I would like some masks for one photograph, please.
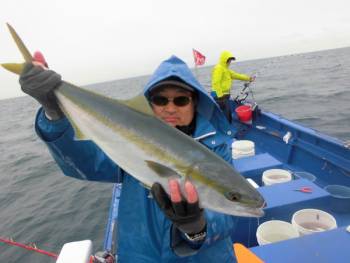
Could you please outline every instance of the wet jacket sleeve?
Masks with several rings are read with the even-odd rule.
[[[249,81],[250,80],[250,76],[243,74],[238,73],[232,70],[230,70],[231,78],[233,79],[245,81]]]
[[[91,141],[80,141],[74,139],[74,132],[70,124],[66,118],[61,119],[57,121],[51,121],[46,118],[43,110],[41,108],[36,116],[35,129],[38,135],[46,144],[51,154],[65,175],[79,179],[86,180],[106,182],[121,182],[124,174],[124,171],[117,166],[98,146]]]
[[[231,234],[234,233],[237,223],[238,218],[231,216],[206,210],[205,215],[207,221],[206,232],[206,238],[201,242],[194,242],[187,240],[181,232],[174,227],[172,227],[171,242],[171,246],[175,254],[181,257],[192,256],[226,239],[230,239],[229,243],[231,244]]]
[[[209,246],[213,245],[214,243],[222,240],[227,238],[231,239],[231,234],[234,233],[237,223],[238,217],[236,217],[215,212],[207,210],[205,211],[207,222],[207,235],[205,240],[203,244],[200,249],[204,249]]]
[[[222,80],[224,72],[222,68],[223,67],[215,67],[212,74],[212,90],[216,92],[216,96],[219,97],[219,98],[223,96],[222,85]]]
[[[232,164],[232,152],[230,147],[226,144],[222,144],[216,147],[215,146],[214,152],[218,154],[220,156],[226,161],[230,164]]]

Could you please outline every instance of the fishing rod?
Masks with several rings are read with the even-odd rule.
[[[240,92],[236,97],[234,100],[238,102],[241,102],[245,100],[249,95],[250,94],[252,94],[252,90],[250,88],[250,82],[247,82],[243,84],[243,88]]]
[[[33,243],[31,243],[27,245],[22,243],[16,242],[12,239],[8,239],[0,237],[0,242],[13,246],[15,246],[23,248],[27,250],[36,252],[56,259],[58,258],[58,255],[54,253],[50,252],[37,248],[35,244]]]
[[[252,82],[246,82],[243,84],[243,88],[239,93],[234,99],[235,102],[240,105],[245,104],[250,104],[253,111],[254,111],[257,106],[258,106],[254,97],[253,91],[250,86]],[[250,94],[253,100],[249,101],[247,99]]]
[[[19,242],[14,241],[12,238],[6,238],[0,237],[0,242],[4,243],[11,246],[15,246],[44,255],[48,256],[55,259],[56,261],[58,258],[58,254],[40,249],[35,245],[35,243],[24,244]],[[102,252],[104,253],[100,255],[100,257],[97,255],[93,256],[91,255],[89,259],[89,263],[113,263],[115,262],[114,257],[112,254],[106,252]]]

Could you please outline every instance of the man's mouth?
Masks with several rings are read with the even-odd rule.
[[[167,123],[173,124],[178,122],[178,118],[174,117],[166,117],[162,119]]]

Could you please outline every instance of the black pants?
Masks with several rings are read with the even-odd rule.
[[[220,107],[227,119],[228,119],[229,123],[232,123],[232,113],[231,111],[229,99],[230,99],[230,95],[223,95],[223,96],[219,98],[215,98],[216,101]]]

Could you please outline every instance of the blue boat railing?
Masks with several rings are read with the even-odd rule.
[[[118,212],[120,196],[121,192],[122,184],[114,184],[113,189],[112,198],[109,213],[107,224],[105,232],[104,246],[104,250],[110,252],[114,253],[116,248],[115,247],[115,237],[117,226]]]

